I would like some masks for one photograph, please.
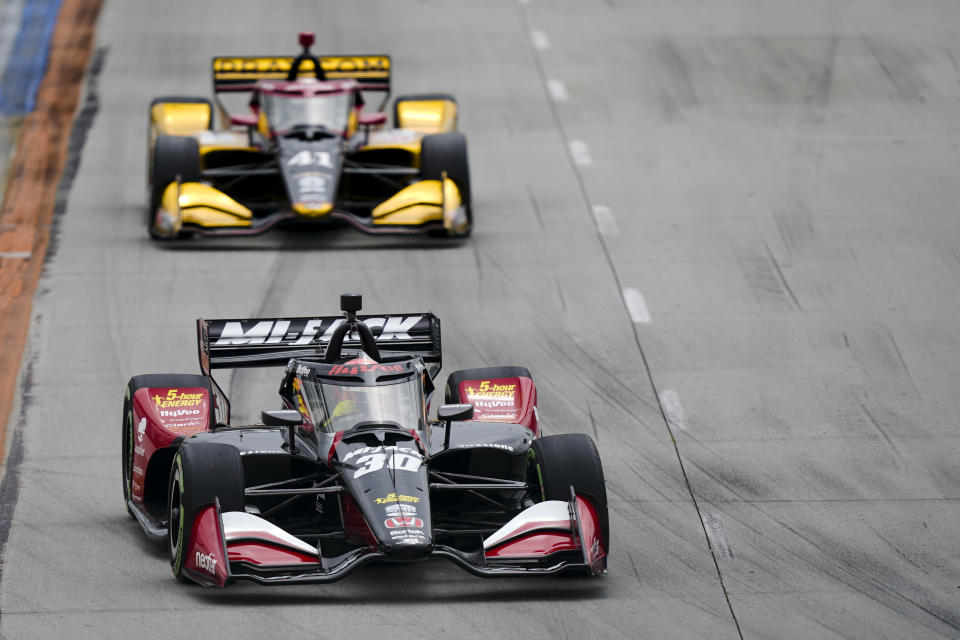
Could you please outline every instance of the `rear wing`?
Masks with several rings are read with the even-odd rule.
[[[293,65],[295,58],[291,56],[272,57],[268,56],[237,57],[213,57],[212,65],[214,93],[252,91],[257,80],[264,79],[285,80]],[[387,55],[348,55],[344,56],[322,56],[318,58],[326,80],[354,79],[361,85],[361,89],[390,92],[391,68],[391,58]],[[316,78],[316,72],[313,60],[308,58],[301,61],[297,77]]]
[[[213,369],[287,365],[289,358],[302,357],[319,359],[324,356],[331,337],[338,326],[344,322],[344,316],[325,316],[311,318],[197,319],[199,357],[201,369],[208,377]],[[419,355],[425,362],[431,379],[435,377],[442,366],[440,320],[431,313],[356,316],[368,326],[383,357],[402,355]],[[344,339],[341,353],[346,355],[360,350],[360,341],[356,333],[350,333]]]

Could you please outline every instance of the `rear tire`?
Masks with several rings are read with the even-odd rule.
[[[458,186],[467,217],[467,226],[465,231],[453,235],[457,237],[468,237],[472,229],[472,200],[467,151],[466,138],[462,133],[456,132],[445,133],[425,136],[421,141],[420,174],[422,179],[442,180],[443,173]]]
[[[168,545],[171,567],[176,579],[181,582],[190,582],[184,574],[185,551],[189,546],[194,521],[200,509],[214,503],[215,499],[219,499],[221,512],[244,510],[244,479],[241,458],[238,450],[231,445],[219,443],[191,443],[187,441],[180,447],[171,469],[168,497]]]
[[[592,439],[584,433],[549,435],[535,440],[528,454],[528,483],[534,500],[558,500],[566,502],[570,500],[570,486],[574,487],[575,493],[587,499],[596,510],[600,523],[603,547],[609,555],[609,520],[606,489],[602,466],[597,448]]]
[[[460,403],[459,386],[463,381],[520,377],[526,377],[532,379],[532,376],[527,368],[518,366],[500,366],[498,367],[488,367],[459,370],[450,374],[447,379],[445,393],[445,403],[450,404]]]
[[[200,180],[199,153],[199,143],[193,137],[160,135],[157,139],[153,149],[149,186],[150,200],[147,221],[148,228],[152,228],[153,218],[157,209],[160,205],[163,194],[167,186],[179,177],[181,182],[191,182]]]

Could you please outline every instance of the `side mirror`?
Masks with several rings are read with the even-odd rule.
[[[286,445],[291,454],[297,454],[295,438],[295,428],[303,423],[303,418],[298,410],[273,410],[273,411],[261,411],[261,418],[265,426],[286,426],[288,430],[288,441]]]
[[[258,125],[258,116],[253,114],[232,114],[230,117],[230,124],[235,126],[254,127]]]
[[[387,121],[387,114],[383,112],[375,112],[371,113],[364,113],[359,115],[357,121],[359,126],[376,126],[385,124]]]
[[[474,409],[474,405],[468,403],[464,404],[456,404],[442,405],[438,410],[438,418],[444,422],[469,420],[473,417]]]
[[[261,411],[261,418],[265,426],[297,426],[303,423],[303,419],[299,411],[295,410],[275,410],[271,411]]]
[[[444,449],[448,449],[450,444],[452,421],[464,421],[472,418],[474,411],[474,404],[451,404],[440,406],[438,410],[438,418],[445,423],[444,444]]]

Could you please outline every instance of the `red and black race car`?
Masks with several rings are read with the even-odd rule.
[[[440,321],[430,313],[357,317],[362,302],[358,293],[340,296],[344,316],[239,320],[197,320],[202,375],[158,374],[136,376],[128,382],[123,409],[122,474],[125,505],[151,539],[168,544],[173,574],[180,580],[221,587],[240,578],[266,584],[336,581],[371,561],[407,562],[441,557],[483,577],[554,574],[563,572],[606,573],[609,534],[607,500],[601,463],[594,442],[584,434],[540,435],[536,389],[527,368],[497,367],[456,371],[447,378],[444,404],[437,409],[438,422],[428,418],[436,377],[441,367]],[[262,412],[262,424],[229,425],[230,403],[210,374],[214,368],[286,365],[279,388],[284,409]]]

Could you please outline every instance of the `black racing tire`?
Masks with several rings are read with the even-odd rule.
[[[440,180],[445,172],[448,178],[454,182],[460,191],[462,201],[467,217],[467,226],[465,231],[453,235],[462,238],[468,237],[472,231],[473,221],[471,188],[467,152],[466,137],[458,131],[425,136],[421,142],[420,173],[421,179],[431,179]]]
[[[199,149],[199,143],[195,138],[184,136],[174,136],[162,135],[157,137],[152,154],[149,186],[150,194],[150,202],[147,219],[148,229],[151,225],[157,208],[160,204],[164,189],[179,176],[181,182],[191,182],[200,180]]]
[[[402,95],[397,97],[394,102],[393,114],[394,128],[400,128],[399,113],[399,105],[404,102],[426,101],[445,100],[450,101],[457,105],[457,102],[453,95],[445,93],[425,93],[421,94],[416,94]]]
[[[570,500],[570,487],[574,486],[575,493],[588,499],[596,510],[600,523],[603,548],[609,553],[609,520],[606,487],[599,453],[592,439],[585,434],[574,433],[545,436],[534,440],[528,455],[528,485],[534,501],[559,500],[566,502]]]
[[[244,476],[241,458],[238,450],[229,444],[217,443],[192,443],[187,439],[176,454],[171,470],[168,497],[168,548],[171,566],[175,578],[181,582],[190,582],[184,573],[184,551],[189,545],[189,537],[195,519],[200,509],[214,503],[215,499],[219,499],[221,512],[244,510]]]
[[[445,393],[445,404],[455,404],[461,402],[458,392],[459,386],[463,381],[519,377],[533,378],[527,368],[519,366],[497,366],[459,370],[450,374],[447,379]]]
[[[129,514],[133,517],[133,513],[129,506],[129,501],[132,494],[132,471],[135,433],[136,429],[133,423],[133,398],[137,390],[144,388],[173,387],[196,388],[201,387],[207,389],[211,399],[211,430],[214,424],[213,397],[210,381],[204,376],[193,374],[146,374],[132,377],[128,382],[124,393],[122,426],[122,453],[121,460],[122,472],[123,498]]]

